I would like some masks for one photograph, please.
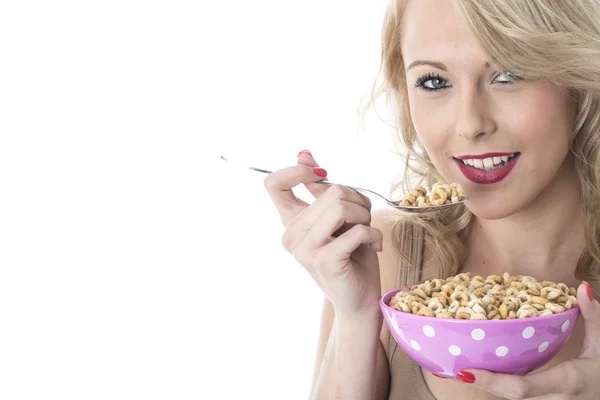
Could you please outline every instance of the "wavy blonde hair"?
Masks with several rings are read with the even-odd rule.
[[[585,235],[586,247],[580,257],[574,274],[577,279],[596,283],[600,282],[600,78],[600,0],[451,0],[456,8],[464,17],[469,27],[500,69],[510,71],[525,78],[522,84],[541,82],[551,82],[575,96],[578,106],[572,149],[580,182],[585,216]],[[397,190],[404,192],[416,184],[429,184],[443,179],[433,165],[419,141],[410,117],[404,65],[400,48],[400,24],[408,0],[391,0],[385,16],[382,34],[381,85],[373,88],[370,105],[374,105],[377,98],[385,96],[386,104],[391,107],[398,144],[406,151],[404,177],[392,189],[392,195]],[[457,273],[466,256],[466,240],[470,232],[474,217],[466,207],[457,207],[434,214],[403,214],[397,215],[393,232],[398,240],[402,223],[412,223],[424,229],[427,247],[434,250],[434,256],[441,267],[438,276],[447,277]],[[399,239],[395,244],[399,251]]]

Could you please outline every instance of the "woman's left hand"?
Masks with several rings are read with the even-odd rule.
[[[588,283],[583,282],[577,290],[577,298],[584,324],[584,338],[582,351],[578,358],[562,362],[545,370],[521,376],[497,373],[476,369],[467,369],[456,374],[458,379],[478,387],[495,395],[509,399],[559,400],[566,399],[596,400],[600,399],[600,303],[593,299],[592,290]]]

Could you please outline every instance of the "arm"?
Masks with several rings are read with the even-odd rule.
[[[318,352],[313,379],[313,387],[311,393],[311,399],[387,399],[389,391],[389,371],[387,359],[382,345],[379,339],[383,318],[379,311],[360,319],[348,319],[340,315],[336,315],[330,302],[325,297],[323,308]]]
[[[340,398],[387,399],[389,395],[390,373],[387,359],[382,342],[386,344],[389,334],[378,308],[375,316],[359,321],[350,321],[340,316],[336,318],[335,311],[330,301],[324,296],[321,318],[318,347],[312,382],[311,399],[326,399],[328,394],[327,389],[336,391],[334,386],[328,381],[341,383],[341,389],[353,394]],[[385,222],[389,212],[377,210],[373,212],[372,226],[379,228],[384,234],[384,250],[378,254],[383,293],[393,289],[398,263],[398,258],[393,249],[391,239],[391,224]],[[359,390],[367,394],[360,397]],[[358,379],[353,377],[360,373]]]

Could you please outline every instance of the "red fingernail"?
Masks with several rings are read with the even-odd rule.
[[[439,378],[446,379],[446,377],[439,375],[435,373],[432,373],[433,376],[434,374],[434,376]]]
[[[590,300],[591,302],[593,299],[593,292],[591,287],[589,283],[585,281],[582,281],[585,286],[588,297]]]
[[[303,154],[306,154],[312,156],[312,155],[309,150],[303,150],[299,152],[298,155],[299,156]]]
[[[320,177],[324,177],[327,176],[327,172],[325,169],[316,167],[313,167],[312,169],[314,173]]]
[[[472,373],[465,371],[459,371],[461,372],[457,373],[456,378],[466,383],[474,383],[475,381],[475,377]]]

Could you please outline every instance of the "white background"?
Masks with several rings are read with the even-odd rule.
[[[241,162],[271,169],[293,164],[300,149],[309,149],[333,181],[370,187],[385,194],[401,163],[390,151],[384,125],[371,118],[368,134],[358,134],[356,107],[377,76],[380,59],[380,34],[385,2],[344,0],[288,2],[269,0],[245,1],[17,1],[0,3],[0,399],[307,399],[312,374],[322,295],[299,264],[280,247],[283,228],[262,184],[265,175],[229,166],[218,158],[223,154]]]

